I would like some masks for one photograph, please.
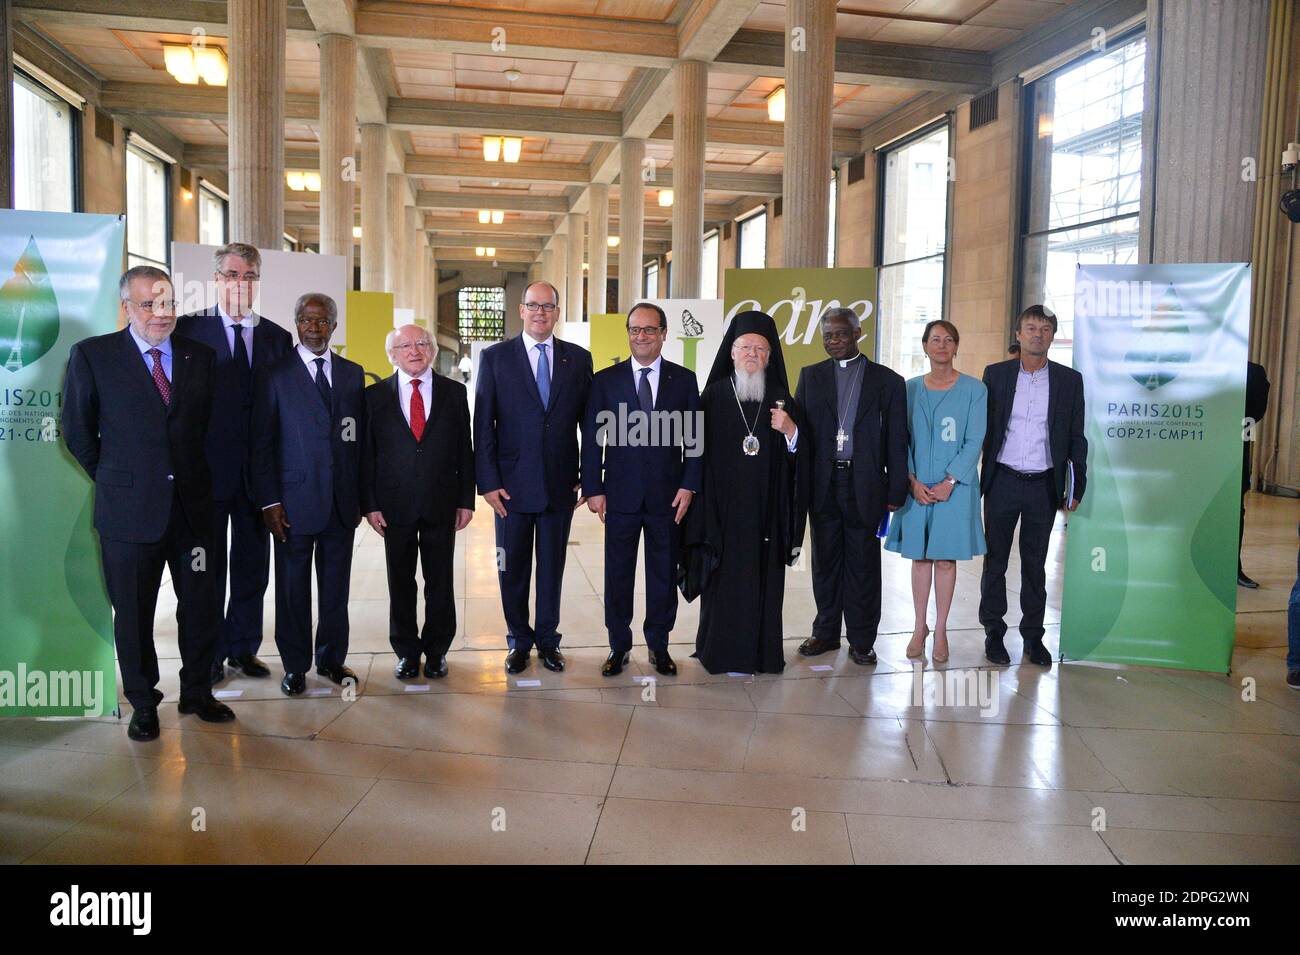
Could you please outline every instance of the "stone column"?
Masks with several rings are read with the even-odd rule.
[[[413,206],[407,205],[404,209],[404,238],[405,266],[402,285],[405,295],[404,307],[411,308],[420,318],[423,258],[424,243],[418,230],[418,212]]]
[[[587,316],[604,313],[606,309],[609,216],[608,211],[608,184],[594,183],[589,186],[588,257],[589,269],[587,275]]]
[[[434,248],[431,246],[425,249],[426,261],[425,275],[426,281],[425,308],[425,315],[428,322],[431,335],[436,340],[438,324],[438,268]]]
[[[230,196],[230,240],[245,242],[263,249],[281,249],[284,219],[285,52],[287,8],[286,0],[231,0],[227,5],[229,71],[228,90],[228,161]]]
[[[566,235],[557,235],[552,240],[552,273],[547,280],[559,291],[559,302],[562,318],[567,318],[569,307],[567,299],[567,292],[568,240]]]
[[[645,157],[645,143],[643,139],[624,138],[620,147],[619,230],[618,302],[620,311],[625,313],[637,302],[640,292],[641,261],[643,252],[644,200],[644,183],[642,177],[642,164]]]
[[[14,22],[11,0],[0,0],[0,156],[14,157],[13,103],[13,48],[12,29]],[[0,162],[0,208],[13,208],[16,189],[13,180],[13,163],[10,157]]]
[[[1269,0],[1147,0],[1148,38],[1143,163],[1143,200],[1140,215],[1140,261],[1162,263],[1242,262],[1251,260],[1257,177],[1279,157],[1259,155],[1269,14]],[[1255,176],[1245,176],[1247,160],[1254,162]]]
[[[586,215],[571,212],[568,216],[568,228],[567,291],[565,297],[565,316],[568,321],[580,322],[584,320],[584,272],[582,267],[584,260]]]
[[[406,228],[405,209],[407,190],[405,175],[397,173],[387,173],[386,180],[387,218],[384,251],[385,270],[384,289],[395,295],[395,306],[402,297],[401,288],[405,246],[403,239]]]
[[[322,254],[347,256],[350,283],[352,269],[355,181],[357,170],[355,150],[356,130],[356,42],[354,38],[335,34],[321,36],[319,43],[320,78],[319,118],[321,190],[320,195],[320,249]]]
[[[783,178],[782,265],[787,268],[826,267],[828,252],[829,216],[836,8],[835,0],[788,0],[786,7],[785,80],[786,109],[784,127],[785,167]],[[798,42],[792,34],[799,27],[803,31]]]
[[[385,291],[385,253],[388,205],[386,171],[387,129],[380,124],[368,124],[361,127],[361,160],[360,171],[362,237],[361,242],[361,291]]]
[[[699,294],[703,251],[705,138],[707,95],[707,64],[697,61],[681,61],[675,67],[675,104],[673,118],[673,195],[672,236],[673,264],[670,296],[674,298],[697,298]],[[833,32],[834,16],[832,0],[831,23]]]

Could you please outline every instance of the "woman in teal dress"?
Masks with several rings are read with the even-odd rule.
[[[946,662],[949,655],[946,628],[956,582],[956,563],[987,552],[981,521],[977,465],[986,430],[987,389],[979,379],[957,372],[953,365],[960,337],[954,324],[938,319],[927,324],[921,341],[931,366],[930,373],[907,380],[906,391],[911,440],[909,450],[910,496],[892,519],[885,547],[911,560],[915,626],[906,654],[911,659],[923,658],[929,630],[926,621],[932,579],[937,609],[933,651],[934,663]]]

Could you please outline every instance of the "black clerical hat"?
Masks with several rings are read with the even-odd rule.
[[[768,341],[771,351],[766,371],[768,377],[769,389],[789,393],[788,379],[779,336],[773,318],[764,312],[751,310],[737,314],[726,329],[705,385],[730,377],[735,369],[730,354],[736,338],[746,334],[762,334]]]

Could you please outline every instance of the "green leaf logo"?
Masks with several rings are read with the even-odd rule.
[[[1124,358],[1133,379],[1148,390],[1153,391],[1173,381],[1192,357],[1189,340],[1191,332],[1181,303],[1171,284],[1157,306],[1153,308],[1145,326],[1136,338],[1133,347]]]
[[[16,372],[35,363],[54,346],[59,334],[59,308],[46,267],[33,235],[22,255],[14,265],[11,277],[0,288],[0,363],[6,371]]]

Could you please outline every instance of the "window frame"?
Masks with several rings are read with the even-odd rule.
[[[63,103],[69,110],[69,125],[70,129],[69,144],[71,152],[69,166],[71,181],[71,212],[78,213],[84,211],[83,174],[82,141],[84,114],[84,106],[74,103],[17,63],[13,63],[13,84],[17,85],[20,79],[25,83],[35,87],[49,97]],[[12,174],[15,159],[11,156],[9,160]],[[15,136],[17,131],[14,123]],[[16,143],[14,149],[16,156]]]
[[[131,251],[130,240],[129,213],[128,220],[125,251],[129,261],[132,257],[144,260],[144,264],[155,265],[170,271],[173,236],[172,163],[166,158],[141,135],[128,130],[123,155],[123,172],[126,173],[126,165],[132,150],[152,161],[158,162],[162,168],[162,184],[164,219],[164,259],[160,261]],[[126,204],[129,212],[129,176],[127,176]]]
[[[734,226],[736,237],[736,246],[735,250],[736,268],[743,268],[743,228],[745,224],[761,216],[764,220],[764,263],[762,267],[766,267],[766,244],[768,207],[765,203],[752,211],[736,219]]]
[[[222,240],[220,244],[225,245],[229,240],[230,216],[229,199],[204,179],[200,177],[197,191],[200,236],[202,232],[202,213],[204,192],[219,202],[223,211],[222,218]]]

